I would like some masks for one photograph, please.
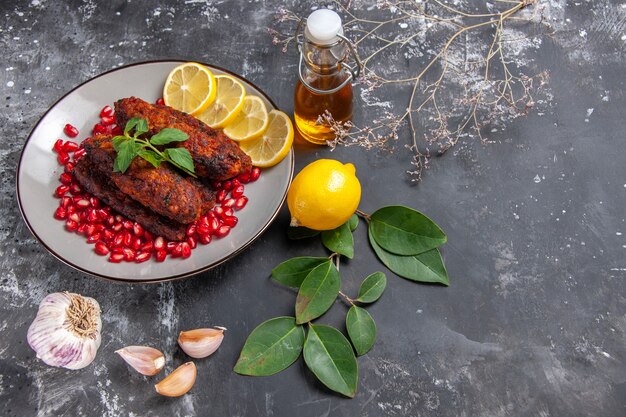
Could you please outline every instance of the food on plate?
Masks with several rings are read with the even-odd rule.
[[[345,164],[335,160],[325,159],[320,159],[306,166],[294,179],[289,189],[287,198],[289,210],[292,217],[291,226],[302,226],[316,230],[332,230],[344,224],[356,210],[360,201],[361,193],[361,187],[353,164],[349,163]]]
[[[228,125],[224,127],[224,132],[229,138],[238,142],[258,138],[264,133],[268,126],[269,119],[267,110],[264,102],[260,97],[251,95],[245,97],[243,101],[243,107],[236,117]]]
[[[136,117],[146,119],[150,128],[149,134],[153,135],[165,128],[176,128],[187,134],[189,138],[178,145],[186,148],[192,156],[195,166],[195,172],[199,177],[218,181],[230,179],[242,173],[249,172],[252,166],[251,158],[243,152],[236,143],[229,139],[222,131],[211,128],[199,120],[192,116],[164,105],[154,105],[134,97],[120,99],[115,104],[116,117],[118,126],[125,126],[129,119]]]
[[[268,128],[260,138],[244,141],[240,143],[241,149],[251,157],[253,165],[261,167],[268,167],[273,166],[280,162],[288,153],[292,146],[294,135],[294,131],[292,123],[289,117],[283,112],[276,110],[272,110],[269,114]]]
[[[163,91],[163,95],[164,103],[172,107],[190,114],[196,114],[201,112],[209,106],[214,100],[216,96],[216,81],[211,71],[199,63],[189,62],[178,66],[171,71],[166,80]]]

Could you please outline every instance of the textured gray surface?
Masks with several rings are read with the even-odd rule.
[[[324,253],[316,242],[291,243],[286,239],[287,211],[246,252],[221,267],[186,281],[156,285],[118,285],[78,274],[53,258],[34,240],[21,220],[14,194],[15,171],[20,150],[32,126],[54,101],[80,82],[115,66],[151,59],[174,58],[208,61],[246,76],[263,89],[286,111],[291,111],[295,69],[295,56],[282,54],[265,31],[280,2],[214,1],[3,1],[0,5],[0,44],[4,53],[0,77],[4,105],[0,111],[3,139],[0,144],[1,195],[0,200],[0,415],[5,416],[123,416],[258,416],[420,416],[621,416],[626,414],[626,176],[625,5],[616,1],[542,1],[557,33],[523,47],[518,59],[533,69],[550,69],[549,99],[544,106],[492,136],[498,143],[486,146],[470,142],[433,161],[422,185],[410,186],[404,172],[409,160],[400,143],[393,154],[351,148],[334,151],[298,145],[296,169],[321,156],[354,162],[365,192],[360,208],[369,212],[386,203],[408,204],[432,216],[450,236],[445,255],[452,287],[420,286],[391,276],[387,292],[370,310],[378,323],[379,339],[370,353],[359,359],[360,387],[355,400],[339,398],[322,387],[300,362],[275,377],[245,378],[230,371],[247,334],[263,319],[291,313],[295,296],[267,279],[272,266],[291,256]],[[36,360],[24,337],[44,294],[62,289],[96,297],[103,309],[103,343],[94,364],[78,372],[51,368]],[[179,399],[162,398],[153,393],[152,380],[133,373],[113,352],[126,344],[151,344],[167,353],[169,370],[187,359],[175,346],[178,330],[218,324],[229,328],[224,344],[214,356],[198,362],[198,381],[189,395]],[[357,230],[357,259],[343,268],[346,291],[355,291],[362,276],[380,268],[368,246],[363,226]],[[340,303],[321,321],[339,324],[345,312]],[[355,117],[365,120],[380,111],[376,105],[361,108]]]

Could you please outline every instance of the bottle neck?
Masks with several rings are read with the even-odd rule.
[[[303,47],[303,51],[304,62],[308,70],[321,75],[330,75],[337,74],[341,69],[341,62],[345,59],[347,52],[347,48],[342,40],[330,45],[319,45],[314,43],[307,39],[306,38]]]

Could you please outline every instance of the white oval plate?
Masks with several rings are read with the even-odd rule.
[[[124,262],[117,264],[108,262],[108,257],[97,255],[84,237],[64,230],[65,222],[54,219],[53,214],[60,201],[52,195],[59,184],[58,178],[63,169],[56,161],[56,155],[52,150],[54,142],[59,138],[67,139],[63,133],[64,124],[69,123],[78,128],[80,134],[77,139],[82,140],[90,135],[93,125],[99,121],[99,111],[107,104],[111,105],[120,98],[135,96],[154,103],[161,95],[164,82],[169,72],[183,61],[156,61],[130,65],[104,73],[78,86],[63,97],[47,111],[34,128],[24,146],[18,167],[17,180],[18,203],[25,222],[35,237],[58,259],[82,272],[103,278],[131,282],[149,282],[179,279],[207,270],[235,256],[255,240],[269,225],[276,216],[285,199],[293,173],[294,161],[293,148],[284,160],[274,167],[263,170],[259,180],[246,186],[245,194],[250,198],[246,207],[237,213],[239,223],[226,238],[214,240],[209,245],[199,245],[188,259],[168,259],[160,264],[153,260],[138,264]],[[255,94],[263,98],[269,110],[276,107],[265,93],[243,78],[220,68],[207,65],[215,74],[227,73],[239,79],[245,86],[249,94]]]

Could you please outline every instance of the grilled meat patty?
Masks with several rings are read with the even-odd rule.
[[[145,207],[127,195],[122,192],[111,182],[110,177],[103,175],[98,167],[87,158],[82,157],[76,165],[73,172],[76,178],[84,189],[99,199],[114,210],[130,219],[139,223],[147,230],[157,236],[161,236],[168,240],[177,241],[181,241],[186,239],[186,225],[175,222],[157,214],[153,211]]]
[[[189,139],[176,145],[188,149],[194,161],[196,175],[212,180],[225,180],[250,170],[252,166],[250,157],[243,152],[236,143],[228,138],[222,131],[211,128],[204,123],[192,116],[163,105],[153,105],[135,97],[120,99],[115,103],[116,117],[118,126],[124,127],[129,119],[136,117],[147,119],[150,129],[150,135],[154,135],[164,128],[178,128],[189,135]]]
[[[138,157],[134,159],[125,173],[113,172],[113,166],[116,155],[110,136],[102,135],[87,139],[83,144],[86,151],[84,158],[90,161],[99,171],[101,176],[110,179],[120,191],[156,213],[182,224],[188,224],[193,222],[214,205],[214,194],[197,181],[186,178],[164,163],[158,168],[153,167],[150,163]]]

